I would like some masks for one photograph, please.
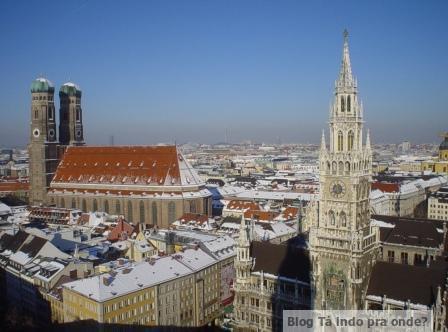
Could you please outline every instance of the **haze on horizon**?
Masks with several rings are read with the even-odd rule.
[[[30,83],[41,74],[53,82],[57,91],[68,79],[78,84],[83,91],[82,102],[86,140],[88,144],[108,144],[110,135],[114,135],[115,144],[154,144],[160,142],[185,142],[214,143],[224,141],[227,129],[230,143],[248,140],[259,142],[318,142],[323,128],[327,128],[329,104],[332,100],[334,83],[339,71],[342,51],[342,30],[348,28],[352,66],[364,105],[366,123],[374,143],[410,141],[414,143],[439,142],[439,132],[448,130],[446,89],[448,82],[448,1],[375,1],[360,3],[356,1],[316,1],[310,2],[288,1],[134,1],[129,3],[91,0],[82,2],[42,1],[1,1],[0,6],[0,39],[3,45],[0,55],[0,146],[26,146],[29,134]],[[60,100],[56,96],[56,109]]]

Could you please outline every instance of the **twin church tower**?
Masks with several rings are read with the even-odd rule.
[[[81,91],[77,85],[69,82],[62,85],[59,92],[60,105],[59,116],[59,138],[57,134],[57,126],[54,99],[54,95],[55,89],[52,83],[46,79],[41,77],[32,82],[31,89],[31,96],[30,137],[28,146],[30,162],[30,204],[35,205],[45,204],[48,188],[61,158],[67,146],[72,145],[84,145],[84,139],[81,102]]]

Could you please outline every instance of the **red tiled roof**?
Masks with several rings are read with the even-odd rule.
[[[290,207],[285,208],[285,209],[282,213],[282,217],[285,219],[293,219],[297,218],[297,216],[299,209],[296,207],[288,206]]]
[[[371,184],[371,188],[372,190],[377,189],[381,190],[383,192],[399,192],[400,188],[400,185],[396,183],[395,183],[376,182],[375,182]]]
[[[178,154],[176,146],[109,146],[99,147],[83,146],[81,147],[68,147],[56,171],[53,182],[70,183],[86,183],[119,184],[164,185],[177,185],[181,184],[179,161],[183,158]]]
[[[271,221],[275,219],[279,214],[278,212],[267,211],[257,210],[248,210],[244,212],[244,218],[248,219],[252,219],[252,218],[256,220]]]
[[[237,200],[231,200],[227,205],[226,209],[237,210],[249,210],[247,209],[254,210],[259,210],[260,208],[259,204],[255,202],[251,201]]]
[[[29,189],[29,183],[25,182],[0,182],[0,192],[7,192],[24,191],[28,191]]]
[[[124,219],[120,218],[117,224],[111,231],[108,236],[108,240],[114,242],[120,240],[125,240],[129,237],[131,236],[135,229],[135,227],[124,220]]]

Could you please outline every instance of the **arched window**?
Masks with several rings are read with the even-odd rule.
[[[348,175],[350,174],[350,163],[347,161],[345,164],[345,174]]]
[[[104,211],[107,213],[109,213],[109,202],[106,200],[104,204]]]
[[[340,223],[340,224],[342,227],[346,227],[347,225],[347,220],[345,212],[342,211],[339,215]]]
[[[351,112],[351,98],[349,95],[347,98],[347,112]]]
[[[121,207],[120,202],[121,201],[117,200],[115,206],[115,211],[117,215],[121,214]]]
[[[330,209],[328,216],[329,214],[329,221],[330,225],[334,226],[335,224],[335,215],[333,211],[331,210]]]
[[[171,201],[171,202],[168,203],[168,223],[170,224],[174,222],[175,220],[175,203]]]
[[[343,96],[341,96],[341,112],[345,112],[345,101]]]
[[[338,164],[338,174],[341,175],[343,174],[344,169],[344,165],[342,161],[341,160]]]
[[[334,176],[337,172],[337,164],[334,160],[334,162],[332,162],[332,173]]]
[[[152,221],[153,225],[157,225],[157,216],[158,214],[157,209],[157,205],[155,201],[154,203],[153,201],[151,210],[152,214]]]
[[[349,131],[348,136],[348,149],[350,152],[353,148],[354,144],[354,135],[353,131]]]
[[[77,208],[76,207],[76,202],[75,198],[72,198],[71,207],[73,209]]]
[[[86,204],[86,200],[84,199],[82,199],[82,205],[81,209],[83,212],[87,212]]]
[[[343,149],[343,135],[341,131],[339,131],[338,134],[338,151],[342,151]]]
[[[327,171],[329,174],[331,170],[331,166],[330,162],[327,162]]]
[[[144,202],[142,201],[140,201],[139,205],[140,223],[145,223],[145,211]]]
[[[96,199],[94,199],[93,202],[93,212],[99,211],[98,210],[98,204]]]
[[[128,222],[132,222],[133,220],[133,208],[131,200],[130,202],[129,200],[127,205],[128,215]]]
[[[65,208],[65,202],[64,198],[61,198],[60,203],[60,207]]]
[[[190,201],[190,212],[192,213],[196,213],[197,209],[196,211],[196,202],[194,201]]]

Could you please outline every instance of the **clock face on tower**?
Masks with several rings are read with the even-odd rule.
[[[344,196],[346,191],[344,182],[338,180],[333,182],[330,185],[330,191],[332,196],[336,198],[340,198]]]

